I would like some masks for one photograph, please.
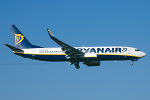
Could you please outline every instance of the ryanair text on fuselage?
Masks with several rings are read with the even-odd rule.
[[[86,53],[88,52],[91,53],[119,53],[127,51],[127,48],[76,48],[80,51],[82,51]]]

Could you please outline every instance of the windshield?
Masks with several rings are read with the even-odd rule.
[[[135,49],[135,51],[141,51],[139,49]]]

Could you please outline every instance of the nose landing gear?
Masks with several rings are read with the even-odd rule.
[[[131,65],[132,66],[133,65],[133,61],[138,61],[138,59],[132,59],[131,62],[130,66]]]
[[[133,61],[131,59],[131,64],[129,65],[133,66]]]

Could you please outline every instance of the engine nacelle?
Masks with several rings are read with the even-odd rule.
[[[87,59],[97,59],[97,54],[95,53],[85,53],[84,58]]]
[[[90,66],[100,66],[100,61],[96,60],[97,61],[92,60],[94,61],[90,61],[84,62],[85,65]]]

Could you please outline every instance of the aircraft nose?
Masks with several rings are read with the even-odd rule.
[[[141,57],[145,57],[146,55],[146,53],[142,52],[141,53]]]

